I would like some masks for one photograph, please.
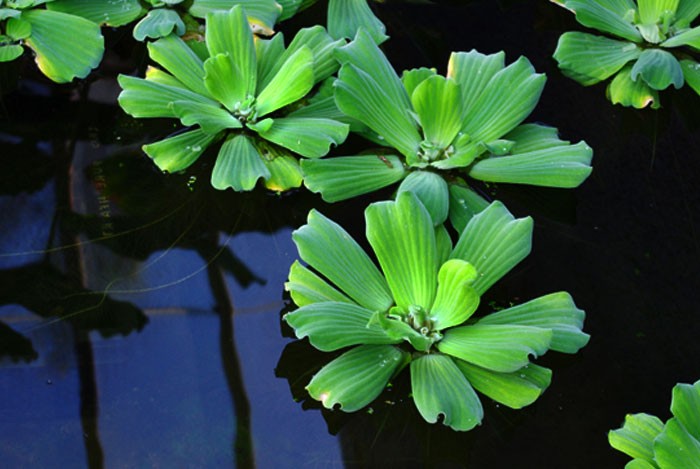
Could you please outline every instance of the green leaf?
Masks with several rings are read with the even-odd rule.
[[[332,361],[321,369],[312,379],[306,388],[313,398],[320,401],[327,409],[333,409],[337,404],[344,412],[354,412],[364,407],[373,401],[383,390],[391,378],[408,359],[407,353],[391,345],[363,345],[354,348]]]
[[[585,317],[585,312],[577,308],[569,294],[565,292],[559,292],[540,297],[520,305],[508,308],[495,313],[484,316],[478,320],[476,324],[487,325],[506,325],[511,324],[516,325],[533,326],[546,329],[551,329],[553,333],[550,348],[556,351],[567,353],[575,353],[588,343],[589,335],[581,331]]]
[[[365,31],[361,30],[354,41],[343,47],[336,49],[336,56],[342,65],[338,79],[335,84],[335,98],[339,109],[348,115],[366,124],[390,145],[409,158],[414,157],[417,153],[421,139],[415,121],[411,115],[411,103],[401,81],[384,55]]]
[[[203,62],[195,53],[181,38],[174,35],[170,35],[149,43],[147,45],[151,59],[162,66],[189,89],[205,97],[212,98],[204,83],[204,71]]]
[[[206,149],[218,136],[212,135],[205,132],[200,129],[197,129],[176,135],[154,143],[145,145],[141,148],[152,159],[159,169],[172,173],[180,171],[188,167],[197,160]]]
[[[320,277],[297,261],[294,261],[290,269],[289,280],[285,284],[285,290],[290,292],[292,299],[296,305],[301,307],[316,303],[327,302],[340,302],[351,303],[350,299],[333,287]]]
[[[479,274],[479,278],[474,282],[473,286],[479,294],[483,294],[488,288],[528,255],[531,249],[531,242],[533,223],[531,218],[514,219],[502,203],[497,201],[492,203],[484,210],[472,218],[462,233],[451,257],[465,260],[473,265]]]
[[[221,53],[209,58],[203,63],[204,71],[204,84],[210,95],[220,102],[231,112],[235,111],[245,99],[247,91],[245,80],[240,79],[240,71],[229,55],[224,53]]]
[[[274,77],[257,96],[257,115],[260,117],[281,108],[302,98],[310,91],[314,84],[313,69],[313,56],[309,48],[303,47],[287,59]]]
[[[567,76],[586,86],[592,85],[608,78],[618,72],[624,65],[640,56],[642,49],[634,43],[615,40],[582,32],[566,32],[560,38],[553,56],[557,61],[562,72]]]
[[[23,47],[20,45],[5,45],[0,47],[0,62],[8,62],[14,60],[19,57],[23,54]]]
[[[693,0],[680,0],[675,17],[676,22],[675,26],[680,29],[688,27],[700,14],[700,3]]]
[[[692,436],[700,442],[700,380],[694,384],[678,384],[673,388],[672,397],[671,410],[673,414],[688,432]]]
[[[255,96],[257,80],[257,61],[253,35],[243,9],[240,5],[236,5],[228,11],[213,11],[206,14],[206,44],[210,56],[214,57],[220,54],[228,55],[235,66],[236,78],[241,82],[235,85],[236,96],[235,101],[245,101],[250,97]]]
[[[248,22],[253,26],[254,31],[269,35],[273,33],[274,26],[281,12],[281,7],[273,0],[237,0],[233,2],[230,0],[194,0],[191,7],[188,9],[188,13],[193,16],[199,18],[205,18],[209,13],[222,10],[229,10],[234,4],[244,7]]]
[[[455,81],[436,75],[425,80],[416,87],[411,97],[413,106],[419,118],[426,140],[440,148],[447,148],[455,138],[462,127],[461,114],[461,97],[459,85]]]
[[[700,95],[700,63],[696,62],[692,60],[681,60],[680,64],[683,71],[684,77],[686,82],[696,93]]]
[[[470,263],[457,259],[451,259],[441,265],[438,275],[438,287],[435,300],[430,309],[431,319],[433,320],[435,329],[441,330],[464,323],[476,310],[479,304],[479,294],[470,286],[477,277],[477,270]]]
[[[437,343],[437,348],[441,352],[487,369],[499,372],[514,372],[529,364],[530,355],[536,357],[542,355],[548,350],[552,336],[551,330],[531,326],[509,325],[481,325],[477,324],[448,329],[444,334],[443,339]]]
[[[323,302],[304,306],[284,316],[285,321],[295,330],[296,337],[300,339],[307,337],[313,346],[322,351],[332,351],[353,345],[368,344],[394,344],[403,340],[390,338],[378,324],[369,322],[374,312],[354,304],[343,302]]]
[[[19,40],[28,38],[31,34],[31,24],[27,21],[17,18],[10,18],[7,22],[5,28],[5,32],[8,36],[14,40]]]
[[[691,436],[687,431],[678,418],[673,418],[666,422],[664,429],[654,441],[654,455],[656,463],[663,468],[696,468],[700,467],[700,442]]]
[[[449,207],[449,196],[448,185],[442,177],[437,174],[426,171],[415,171],[408,174],[399,187],[398,193],[409,191],[415,194],[428,211],[432,219],[435,226],[442,224],[447,218]]]
[[[377,190],[399,181],[405,176],[406,172],[402,162],[397,156],[387,155],[365,155],[361,156],[337,157],[324,160],[301,160],[301,167],[305,177],[304,182],[307,188],[313,192],[321,193],[324,200],[328,202],[335,202]]]
[[[491,182],[500,182],[524,184],[552,187],[573,188],[581,184],[590,174],[592,170],[590,164],[592,157],[592,150],[584,141],[574,145],[560,146],[509,156],[486,158],[479,161],[470,169],[468,174],[475,179]]]
[[[452,240],[448,231],[444,224],[442,224],[435,227],[435,231],[436,243],[438,251],[438,264],[441,265],[448,261],[453,248]]]
[[[679,62],[671,53],[658,49],[646,49],[641,55],[631,70],[631,79],[638,82],[640,77],[653,89],[658,90],[662,90],[673,84],[676,89],[682,88],[684,82],[683,73]]]
[[[634,458],[645,460],[650,462],[654,460],[653,447],[654,440],[663,429],[664,425],[658,417],[642,413],[637,414],[628,414],[625,418],[625,422],[622,428],[615,430],[611,430],[608,434],[609,444],[614,448]]]
[[[427,309],[432,305],[436,293],[438,268],[437,261],[437,248],[432,219],[422,203],[410,191],[397,194],[396,201],[377,202],[370,205],[365,211],[367,237],[381,265],[396,304],[403,312],[408,312],[411,306],[420,306]]]
[[[99,26],[92,22],[83,18],[59,12],[38,9],[22,12],[21,19],[31,24],[32,35],[24,41],[36,54],[36,62],[39,68],[48,78],[58,83],[66,83],[72,81],[75,77],[84,78],[95,68],[100,64],[104,50],[104,40],[101,34]]]
[[[642,24],[652,24],[661,22],[663,16],[668,12],[675,14],[680,0],[637,0],[640,20]]]
[[[514,372],[508,373],[499,373],[473,365],[456,358],[455,362],[460,370],[475,389],[494,400],[511,408],[519,409],[531,404],[539,397],[550,384],[552,372],[548,369],[534,364],[529,364]]]
[[[259,153],[263,156],[263,162],[270,172],[270,176],[265,181],[265,187],[270,190],[277,191],[285,191],[294,188],[300,187],[303,179],[303,175],[297,159],[289,154],[282,148],[271,145],[263,145],[264,140],[257,140],[255,143]]]
[[[388,37],[385,33],[385,28],[383,24],[372,12],[368,4],[367,0],[329,0],[328,5],[328,30],[332,37],[353,39],[361,28],[368,33],[377,44],[384,42]]]
[[[672,48],[681,46],[688,45],[696,49],[700,49],[700,26],[690,29],[684,31],[670,38],[662,43],[661,44],[662,47]]]
[[[658,469],[658,466],[652,462],[649,462],[645,460],[639,459],[634,459],[626,464],[624,469]]]
[[[66,13],[85,18],[93,22],[114,27],[125,25],[133,21],[142,16],[145,12],[138,0],[61,0],[59,1],[53,1],[47,4],[47,9]]]
[[[512,153],[517,154],[546,149],[561,146],[569,145],[569,141],[563,141],[558,138],[558,132],[556,128],[537,124],[524,124],[517,127],[505,136],[506,139],[516,142],[511,151]]]
[[[402,319],[393,318],[382,312],[377,312],[372,317],[370,324],[379,326],[385,333],[389,337],[398,342],[405,341],[409,342],[417,351],[428,352],[435,341],[433,338],[423,335]],[[399,315],[404,315],[400,311]]]
[[[614,104],[620,104],[624,106],[632,106],[639,109],[643,108],[650,104],[654,110],[660,107],[657,91],[652,89],[642,80],[632,81],[631,74],[632,66],[628,65],[619,72],[611,82],[607,88],[606,92],[609,100]]]
[[[140,20],[135,26],[133,30],[133,35],[136,40],[143,41],[147,38],[155,39],[165,37],[173,33],[178,36],[184,35],[186,28],[184,23],[176,11],[164,8],[150,10],[145,17]]]
[[[118,82],[123,89],[118,98],[118,102],[125,112],[136,118],[169,117],[177,117],[170,103],[177,101],[186,101],[207,106],[217,106],[216,102],[187,89],[181,82],[167,74],[154,68],[150,68],[147,72],[147,78],[143,79],[124,75],[118,75]]]
[[[317,0],[277,0],[277,3],[282,6],[282,13],[278,21],[283,21],[292,17],[307,8],[316,3]]]
[[[583,0],[578,1],[567,1],[565,6],[575,11],[577,21],[586,26],[635,42],[642,42],[642,36],[632,23],[635,14],[622,16],[620,6],[613,6],[611,0],[594,2]]]
[[[274,76],[284,61],[281,57],[285,54],[284,39],[283,33],[279,33],[268,39],[259,38],[254,41],[254,45],[256,50],[257,62],[257,82],[256,89],[260,90],[264,88],[267,84]]]
[[[436,423],[442,414],[442,423],[455,430],[464,431],[470,430],[480,423],[483,417],[483,409],[479,399],[467,380],[450,358],[439,354],[429,354],[412,361],[410,365],[412,391],[415,403],[422,417],[429,423]]]
[[[248,191],[254,188],[259,178],[267,179],[271,174],[264,164],[260,155],[246,135],[230,135],[223,144],[218,154],[211,178],[211,183],[214,188],[224,190],[230,187],[237,191]]]
[[[343,39],[334,40],[321,25],[316,26],[301,29],[295,36],[286,50],[278,67],[290,56],[303,47],[307,47],[312,52],[313,58],[313,66],[314,84],[326,79],[335,73],[339,68],[339,64],[334,55],[334,51],[339,47],[345,44]]]
[[[458,82],[461,88],[462,106],[462,110],[461,114],[463,119],[467,116],[472,107],[496,73],[503,69],[505,65],[504,61],[505,57],[504,51],[489,55],[482,54],[474,50],[467,52],[453,52],[450,56],[448,67],[447,78],[451,78]]]
[[[300,257],[312,267],[320,273],[361,306],[374,311],[387,311],[394,303],[386,281],[369,257],[344,229],[315,210],[310,211],[307,224],[292,233],[292,237],[298,249]]]
[[[431,69],[423,67],[415,69],[402,71],[401,80],[409,97],[412,95],[416,87],[425,80],[436,75],[436,70],[432,68]]]
[[[469,109],[464,117],[464,125],[462,130],[474,140],[488,142],[499,138],[514,128],[531,113],[538,101],[545,83],[546,77],[541,74],[536,74],[530,62],[522,56],[517,61],[496,73],[484,88],[480,95]]]
[[[488,207],[489,203],[479,195],[468,187],[458,184],[449,184],[450,197],[449,218],[452,225],[459,233],[463,232],[469,221],[478,213]]]
[[[249,124],[248,127],[257,132],[263,138],[308,158],[316,158],[324,156],[329,152],[332,145],[339,145],[346,139],[349,131],[349,125],[329,119],[291,117],[274,119],[273,125],[266,130],[260,132],[255,124]]]
[[[233,116],[219,106],[188,101],[175,101],[171,103],[173,109],[173,113],[181,120],[182,124],[186,126],[199,125],[205,133],[214,134],[226,129],[234,129],[242,127],[241,123]]]

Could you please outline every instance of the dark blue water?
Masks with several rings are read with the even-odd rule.
[[[484,1],[425,4],[390,2],[376,7],[392,38],[384,47],[396,69],[431,65],[444,72],[450,51],[476,49],[487,54],[505,49],[508,63],[525,54],[549,78],[541,102],[529,120],[556,126],[566,140],[585,140],[595,149],[593,176],[574,191],[508,186],[483,188],[520,216],[531,214],[536,219],[533,254],[490,291],[481,303],[503,305],[565,289],[587,313],[585,329],[593,338],[576,356],[549,354],[537,362],[554,369],[553,384],[535,404],[517,412],[486,401],[484,424],[466,434],[423,423],[410,402],[401,397],[402,381],[372,415],[322,412],[313,403],[296,401],[310,374],[328,358],[286,337],[279,317],[286,304],[282,286],[296,252],[289,233],[304,222],[308,210],[314,206],[361,237],[365,204],[392,195],[388,192],[330,206],[305,191],[279,196],[259,190],[249,194],[218,193],[207,186],[212,163],[205,161],[184,175],[166,177],[155,170],[138,146],[169,133],[171,122],[133,120],[118,109],[115,75],[145,65],[145,52],[122,31],[107,31],[110,50],[103,66],[86,81],[66,86],[53,85],[36,73],[30,59],[1,69],[0,172],[0,453],[3,467],[439,467],[544,467],[561,468],[622,467],[627,459],[607,445],[607,431],[620,426],[627,412],[648,412],[667,420],[672,386],[700,379],[700,294],[700,97],[687,90],[664,92],[660,111],[625,109],[605,101],[604,86],[585,88],[559,74],[551,55],[561,32],[579,28],[567,12],[546,2]],[[282,27],[286,31],[319,21],[322,9],[316,8]]]

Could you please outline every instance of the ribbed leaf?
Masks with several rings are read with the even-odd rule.
[[[530,364],[512,373],[501,373],[485,369],[468,363],[462,360],[456,359],[455,363],[473,387],[478,391],[496,401],[514,409],[519,409],[531,404],[539,397],[550,384],[552,372],[548,369],[534,364]]]
[[[584,141],[574,145],[560,146],[509,156],[487,158],[479,161],[470,169],[468,174],[475,179],[491,182],[503,182],[552,187],[573,188],[581,184],[590,174],[592,170],[590,164],[592,157],[592,150]]]
[[[289,117],[275,119],[272,125],[268,129],[258,132],[261,137],[296,153],[309,158],[316,158],[324,156],[329,152],[332,145],[339,145],[346,139],[349,131],[349,125],[329,119]],[[247,126],[253,130],[258,131],[255,124]]]
[[[653,440],[660,434],[664,427],[662,421],[654,416],[642,413],[637,414],[629,414],[625,417],[625,421],[623,427],[616,430],[611,430],[608,434],[609,444],[614,448],[632,457],[648,461],[653,461],[654,457],[653,450]]]
[[[345,412],[357,411],[372,402],[383,390],[392,376],[408,359],[407,353],[391,345],[362,345],[354,348],[337,358],[321,369],[312,379],[306,388],[313,398],[320,401],[327,409],[332,409],[337,405]]]
[[[662,45],[660,46],[669,48],[683,46],[688,45],[693,47],[696,49],[700,49],[700,26],[683,31],[660,44]]]
[[[640,20],[642,24],[652,24],[661,22],[663,16],[668,13],[675,14],[677,8],[680,0],[637,0]]]
[[[36,62],[40,70],[52,80],[58,83],[64,83],[72,81],[75,77],[84,78],[100,63],[104,50],[104,41],[98,25],[86,19],[64,13],[53,11],[36,9],[22,12],[21,19],[31,24],[31,36],[25,39],[25,44],[36,53]]]
[[[280,192],[300,187],[303,179],[303,175],[297,159],[286,150],[282,148],[268,143],[261,139],[256,139],[254,144],[264,163],[271,175],[265,179],[264,184],[267,189]]]
[[[660,107],[657,91],[652,89],[642,80],[633,81],[631,77],[632,66],[628,65],[619,72],[611,82],[607,88],[606,92],[609,100],[614,104],[620,104],[624,106],[632,106],[639,109],[643,108],[650,104],[653,109]]]
[[[433,320],[435,329],[441,330],[464,323],[474,312],[479,304],[480,297],[471,285],[478,275],[475,268],[467,262],[457,259],[452,259],[442,264],[438,274],[438,287],[435,301],[430,309],[431,319]]]
[[[554,58],[559,62],[559,67],[565,75],[586,86],[597,83],[611,76],[620,70],[626,63],[639,57],[642,52],[641,48],[633,43],[615,40],[582,32],[566,32],[560,37],[557,48],[554,53]]]
[[[409,97],[412,95],[416,87],[426,79],[436,75],[436,70],[423,67],[424,68],[420,68],[409,70],[405,70],[401,75],[401,80],[404,86]]]
[[[375,312],[354,304],[343,302],[321,302],[307,305],[285,315],[284,319],[295,331],[296,337],[300,339],[308,337],[311,344],[318,349],[324,351],[332,351],[353,345],[368,344],[392,344],[401,342],[402,338],[394,339],[390,338],[378,324],[369,322]]]
[[[412,391],[415,403],[422,417],[429,423],[435,423],[442,414],[444,424],[455,430],[464,431],[470,430],[480,423],[483,417],[483,409],[479,399],[467,380],[450,358],[439,354],[429,354],[412,361],[410,366]]]
[[[218,136],[212,135],[205,132],[200,129],[190,131],[186,132],[180,134],[142,147],[143,151],[152,159],[159,169],[172,173],[180,171],[186,168],[196,161],[206,149]]]
[[[241,73],[237,66],[229,54],[220,53],[209,58],[203,64],[205,74],[204,77],[204,84],[210,95],[224,105],[228,110],[233,112],[245,97],[247,92],[246,85],[246,81],[240,78]]]
[[[589,335],[581,331],[585,317],[585,312],[577,308],[569,294],[565,292],[559,292],[540,297],[523,304],[502,310],[479,319],[476,324],[487,325],[506,325],[510,324],[517,325],[533,326],[552,330],[553,334],[550,349],[566,353],[575,353],[581,348],[586,345],[589,339]]]
[[[658,90],[662,90],[673,84],[676,89],[682,88],[684,81],[683,72],[677,59],[669,52],[658,49],[646,49],[633,66],[631,70],[631,79],[634,81],[640,81],[640,77],[653,89]]]
[[[333,287],[320,277],[297,261],[295,261],[290,268],[289,279],[285,284],[285,290],[289,292],[292,299],[296,305],[301,307],[316,303],[327,302],[340,302],[351,303],[350,299]]]
[[[566,146],[571,142],[559,140],[558,133],[556,128],[535,124],[524,124],[517,127],[512,131],[507,134],[503,137],[516,143],[510,151],[515,154],[525,153],[560,146]]]
[[[519,219],[515,219],[501,203],[497,201],[492,203],[484,210],[472,218],[462,233],[451,257],[465,260],[473,265],[479,274],[479,278],[474,282],[473,286],[479,294],[483,294],[488,288],[528,255],[531,249],[531,242],[533,223],[530,217]]]
[[[24,50],[22,46],[14,44],[16,45],[6,45],[0,46],[0,62],[8,62],[14,60],[22,55]]]
[[[309,212],[307,224],[292,233],[293,239],[298,249],[300,257],[339,288],[342,292],[346,294],[360,305],[374,311],[387,311],[393,303],[392,297],[386,281],[369,257],[344,229],[315,210]]]
[[[465,186],[458,184],[449,184],[450,197],[449,218],[452,225],[460,234],[475,215],[489,206],[488,202],[472,190]]]
[[[551,330],[531,326],[509,325],[480,325],[476,324],[448,329],[444,334],[443,339],[437,343],[437,347],[441,352],[487,369],[499,372],[514,372],[529,364],[530,355],[536,357],[542,355],[548,350],[552,335]]]
[[[150,10],[136,25],[133,30],[133,35],[136,40],[143,41],[147,38],[155,39],[165,37],[172,33],[178,36],[184,35],[186,28],[184,23],[177,12],[173,10],[164,8]]]
[[[700,467],[700,442],[691,436],[677,418],[673,418],[666,422],[664,429],[654,441],[654,455],[656,463],[663,468],[696,468]]]
[[[678,28],[687,28],[700,14],[700,2],[693,0],[680,0],[676,14],[676,21],[675,26]]]
[[[285,54],[284,39],[283,33],[279,33],[268,39],[257,38],[254,42],[257,58],[257,82],[256,89],[262,90],[273,77],[284,61],[281,57]]]
[[[419,306],[427,309],[432,305],[436,293],[438,269],[437,260],[437,249],[432,219],[425,208],[412,192],[404,192],[397,195],[396,201],[389,201],[373,203],[365,211],[367,237],[381,265],[396,304],[404,312],[408,312],[410,306]]]
[[[254,188],[259,178],[267,179],[270,175],[269,171],[264,164],[257,150],[245,135],[230,135],[221,147],[212,172],[211,183],[214,188],[224,190],[230,187],[237,191],[247,191]]]
[[[294,54],[302,47],[306,47],[312,52],[314,64],[313,65],[314,84],[324,80],[336,72],[339,68],[339,64],[335,57],[334,50],[346,43],[343,39],[334,40],[321,25],[301,29],[295,36],[289,45],[277,67],[281,66],[284,60]]]
[[[411,97],[413,106],[419,118],[425,139],[439,148],[444,149],[448,147],[456,137],[462,126],[461,113],[461,96],[459,86],[456,81],[437,75],[425,80],[416,87]]]
[[[680,63],[683,71],[684,77],[686,82],[696,93],[700,95],[700,63],[696,62],[692,60],[682,60]]]
[[[448,185],[442,177],[434,173],[426,171],[415,171],[408,174],[399,187],[398,193],[409,191],[415,194],[428,211],[432,219],[435,226],[442,224],[447,219],[449,207],[449,196]]]
[[[700,442],[700,380],[694,384],[678,384],[673,388],[672,397],[671,410],[673,414],[688,432],[692,436]]]
[[[593,1],[578,0],[574,1],[567,1],[565,5],[575,11],[577,21],[583,25],[627,39],[634,42],[642,42],[642,36],[632,23],[634,19],[634,14],[630,15],[622,15],[619,6],[612,6],[614,2],[609,0],[603,1]]]
[[[211,96],[204,84],[204,71],[203,62],[187,44],[179,37],[172,35],[157,40],[153,42],[148,43],[149,54],[152,59],[163,67],[188,88],[193,91],[203,96],[211,98]]]
[[[441,265],[448,261],[453,248],[452,240],[448,231],[444,224],[435,227],[435,232],[436,242],[438,253],[438,264]]]
[[[138,0],[62,0],[51,2],[47,4],[47,9],[67,13],[85,18],[98,24],[111,26],[115,27],[127,24],[142,16],[145,12]]]
[[[265,115],[300,99],[306,95],[314,85],[313,68],[313,56],[309,48],[303,47],[287,59],[274,77],[257,96],[257,108],[258,118]]]
[[[186,126],[199,125],[204,132],[211,134],[215,134],[225,129],[233,129],[242,127],[241,123],[233,116],[219,106],[188,101],[175,101],[171,103],[173,109],[173,113],[181,120],[182,124]]]
[[[332,37],[337,38],[341,38],[354,39],[360,27],[367,32],[377,44],[384,42],[388,37],[385,33],[385,28],[383,24],[372,12],[368,4],[367,0],[329,0],[328,5],[328,30]]]
[[[255,95],[257,80],[257,65],[256,52],[252,33],[243,9],[240,5],[236,5],[229,11],[213,11],[206,14],[206,44],[210,56],[214,57],[220,54],[228,55],[236,67],[237,79],[241,83],[236,85],[235,89],[239,94],[234,101],[244,101]]]
[[[482,93],[495,74],[505,67],[505,54],[501,52],[489,55],[485,55],[480,53],[475,50],[468,52],[453,52],[450,57],[448,67],[447,78],[451,78],[458,82],[461,88],[462,106],[462,110],[461,114],[463,118],[467,116],[471,108]]]
[[[362,156],[337,157],[324,160],[301,160],[301,167],[304,174],[306,187],[313,192],[320,193],[325,201],[332,202],[343,200],[380,189],[401,180],[407,172],[398,156],[364,155]]]
[[[197,18],[205,18],[208,13],[220,10],[229,10],[234,5],[239,5],[245,8],[248,21],[258,32],[269,35],[273,33],[274,26],[281,12],[281,7],[273,0],[236,0],[233,2],[230,0],[194,0],[188,11],[188,13]]]

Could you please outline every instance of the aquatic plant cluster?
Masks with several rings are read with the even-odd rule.
[[[591,174],[592,149],[584,142],[573,143],[560,139],[556,128],[526,121],[538,102],[546,80],[523,56],[507,65],[504,52],[487,55],[474,50],[452,52],[444,76],[430,66],[397,73],[379,46],[389,37],[365,0],[328,0],[328,25],[304,28],[288,41],[275,27],[316,2],[305,0],[0,0],[0,61],[14,60],[31,48],[42,73],[60,83],[87,76],[100,62],[105,47],[100,27],[133,25],[133,38],[146,42],[150,64],[144,76],[119,75],[119,104],[131,117],[174,119],[177,132],[142,148],[163,172],[181,172],[201,159],[212,158],[211,185],[220,190],[250,191],[260,183],[278,193],[303,186],[332,203],[397,185],[394,198],[372,203],[365,209],[366,237],[373,252],[369,254],[340,226],[314,209],[293,236],[301,260],[292,264],[285,287],[296,307],[282,317],[298,337],[321,351],[341,353],[315,373],[306,390],[326,408],[352,412],[368,407],[405,368],[410,375],[411,396],[424,420],[466,432],[482,422],[483,408],[477,392],[508,407],[521,408],[533,403],[551,383],[552,371],[532,361],[550,350],[574,354],[589,342],[583,329],[584,315],[567,292],[557,292],[494,312],[485,312],[479,298],[531,252],[533,225],[531,217],[516,219],[501,202],[487,200],[474,189],[474,181],[576,188]],[[689,0],[557,0],[583,24],[623,40],[576,32],[564,33],[554,55],[564,73],[587,86],[614,76],[607,90],[613,104],[659,107],[658,91],[686,83],[700,94],[700,66],[692,54],[700,48],[700,28],[691,25],[700,14],[699,3]],[[645,414],[629,416],[623,428],[610,433],[610,443],[639,461],[635,467],[688,467],[700,457],[700,384],[675,387],[671,421],[666,423]],[[328,154],[342,144],[352,132],[368,142],[360,154]],[[673,446],[687,448],[684,460],[669,455]]]

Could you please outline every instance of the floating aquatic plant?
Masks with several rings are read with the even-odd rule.
[[[188,31],[199,34],[199,24],[192,18],[205,18],[208,13],[219,10],[228,10],[237,4],[245,7],[249,21],[256,33],[271,35],[282,8],[275,0],[103,0],[55,0],[48,8],[86,18],[98,24],[115,27],[124,25],[140,19],[134,27],[133,34],[134,38],[140,41],[161,38],[173,33],[183,37]]]
[[[516,219],[497,201],[471,219],[454,247],[444,227],[435,228],[430,214],[412,191],[400,192],[396,200],[373,203],[365,211],[367,237],[381,266],[381,271],[343,228],[314,210],[308,215],[308,224],[292,233],[301,258],[310,268],[294,262],[286,288],[299,308],[283,316],[298,338],[308,337],[311,344],[322,352],[350,348],[321,369],[306,387],[311,396],[328,408],[338,407],[349,413],[370,404],[402,369],[409,365],[413,399],[423,418],[434,424],[442,414],[444,424],[458,430],[469,430],[482,421],[483,409],[475,390],[509,407],[520,408],[534,402],[549,384],[552,370],[530,363],[530,355],[538,356],[550,349],[573,354],[588,342],[588,335],[581,331],[584,316],[566,292],[555,293],[478,318],[473,317],[483,293],[530,252],[532,219]]]
[[[643,413],[626,415],[624,427],[608,432],[610,446],[634,458],[625,467],[639,469],[675,469],[700,467],[700,380],[691,385],[679,383],[673,388],[671,406],[673,417],[664,424],[658,417]]]
[[[84,78],[100,63],[104,52],[104,40],[97,25],[80,17],[60,12],[45,9],[45,4],[49,4],[54,0],[0,0],[0,62],[8,62],[16,59],[23,54],[25,45],[35,53],[37,66],[48,78],[59,83],[71,82],[75,77]]]
[[[582,0],[554,0],[575,13],[579,23],[616,38],[600,36],[583,32],[566,32],[560,38],[554,56],[564,74],[586,86],[595,84],[614,76],[607,88],[607,96],[615,104],[643,108],[650,104],[653,109],[660,106],[658,92],[672,85],[677,89],[687,83],[696,93],[700,94],[700,64],[690,52],[700,52],[700,26],[690,26],[700,14],[700,3],[696,0]]]
[[[303,106],[290,109],[291,105],[306,97],[315,85],[335,72],[338,66],[331,53],[340,42],[332,40],[321,26],[301,30],[286,49],[281,34],[267,40],[254,38],[243,8],[235,5],[230,11],[209,12],[206,21],[206,48],[197,48],[202,57],[179,37],[172,35],[147,44],[150,58],[165,69],[149,68],[145,79],[122,75],[118,79],[123,89],[118,102],[127,113],[140,118],[163,117],[179,118],[187,130],[158,142],[145,145],[143,149],[161,170],[171,172],[181,171],[197,160],[208,147],[223,139],[212,173],[211,184],[219,189],[251,190],[261,177],[269,188],[283,190],[301,185],[301,174],[295,154],[310,158],[324,156],[333,144],[340,144],[348,135],[348,125],[316,114]]]
[[[438,75],[434,69],[423,68],[405,71],[400,79],[386,58],[367,33],[361,31],[353,42],[336,50],[336,55],[342,65],[335,83],[335,98],[338,109],[357,121],[351,129],[385,148],[371,154],[302,162],[306,186],[328,201],[337,201],[376,190],[402,180],[402,186],[416,192],[440,225],[450,212],[450,218],[461,218],[461,211],[477,212],[487,203],[468,189],[461,177],[467,176],[484,181],[528,184],[557,187],[576,187],[590,174],[592,150],[583,142],[573,145],[558,138],[556,129],[535,124],[520,124],[537,105],[546,77],[536,73],[527,59],[523,57],[505,67],[503,52],[486,56],[475,51],[452,53],[446,76]],[[450,204],[450,196],[455,201],[467,201],[468,208],[461,203]]]

